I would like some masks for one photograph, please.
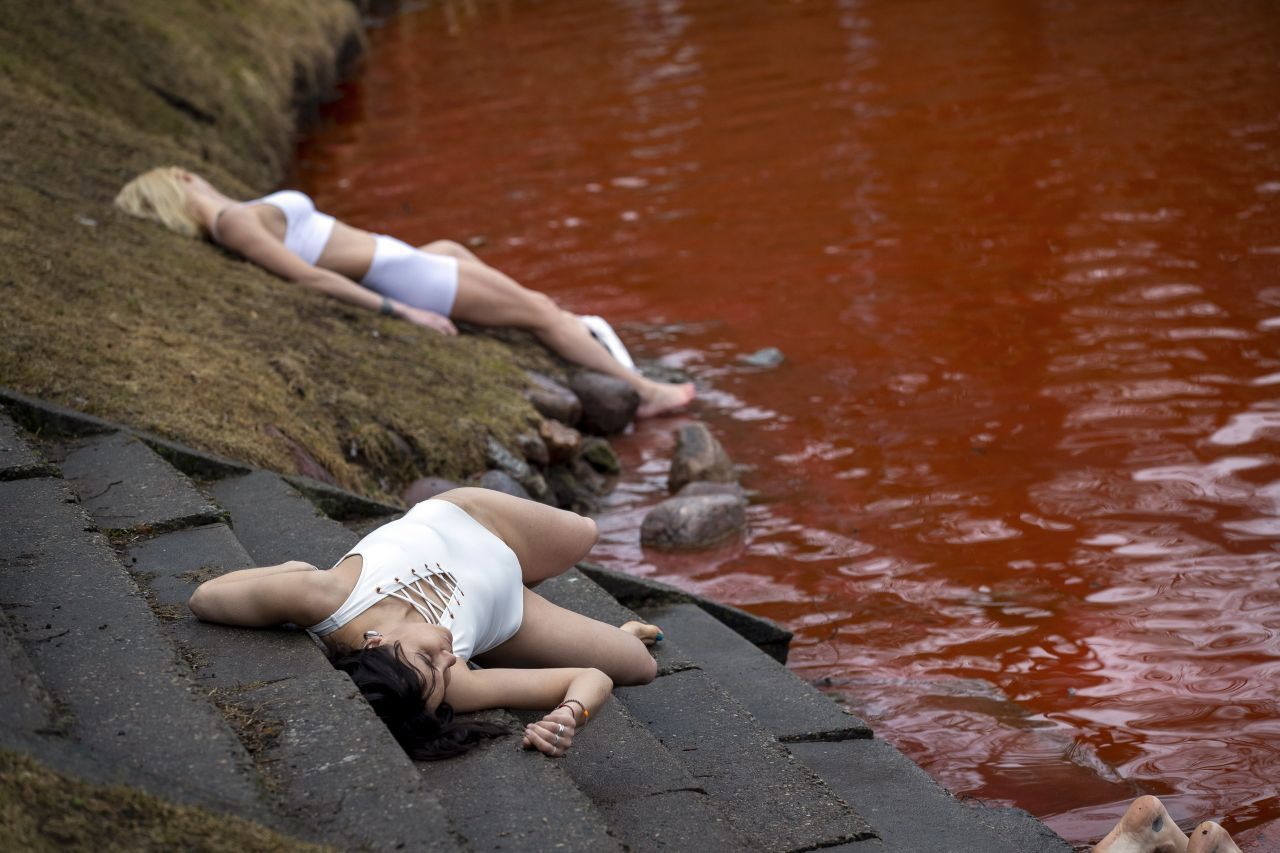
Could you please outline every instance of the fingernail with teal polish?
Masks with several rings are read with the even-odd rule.
[[[661,631],[656,635],[655,639],[656,641],[660,641],[664,640],[664,635]]]

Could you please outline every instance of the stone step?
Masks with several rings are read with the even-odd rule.
[[[649,731],[701,787],[738,832],[753,840],[762,850],[795,851],[822,848],[876,837],[872,826],[836,795],[821,778],[802,764],[704,671],[694,669],[665,675],[646,686],[620,689],[614,693],[635,719]]]
[[[601,587],[576,568],[537,585],[535,592],[559,606],[611,625],[620,625],[628,621],[642,619],[637,614],[621,604]],[[694,668],[697,664],[683,652],[677,644],[661,642],[650,648],[657,661],[659,675]]]
[[[296,824],[295,835],[349,848],[384,850],[452,850],[460,847],[439,800],[345,674],[333,669],[316,643],[301,631],[240,629],[198,622],[185,605],[196,585],[209,577],[252,564],[249,556],[226,525],[219,524],[168,533],[129,547],[130,569],[164,620],[165,627],[195,670],[200,685],[237,726],[273,800]]]
[[[784,741],[835,740],[872,737],[872,731],[868,725],[762,652],[740,635],[694,604],[674,604],[641,609],[639,613],[645,620],[662,627],[666,636],[686,649],[695,650],[698,666],[707,672],[777,738]]]
[[[42,476],[57,476],[56,467],[51,464],[34,448],[26,441],[21,432],[6,412],[0,408],[0,481]]]
[[[61,470],[67,482],[79,497],[82,504],[103,531],[159,531],[219,520],[221,511],[184,476],[163,460],[142,441],[123,431],[72,440],[62,446]]]
[[[4,612],[0,609],[0,727],[5,734],[20,733],[26,737],[56,733],[62,727],[54,700],[40,680]]]
[[[587,562],[583,562],[577,567],[619,602],[634,609],[650,608],[669,604],[694,604],[781,663],[785,663],[793,634],[772,621],[735,607],[714,601],[648,578],[634,576]]]
[[[0,602],[28,661],[66,722],[66,736],[96,754],[117,780],[169,798],[261,817],[260,790],[248,756],[220,714],[202,696],[138,590],[65,483],[53,478],[0,482],[0,516],[5,518],[6,547],[0,553]]]
[[[210,493],[229,514],[236,537],[250,556],[255,566],[273,565],[292,560],[302,560],[323,569],[329,568],[359,540],[355,533],[324,515],[296,489],[278,475],[263,471],[256,471],[247,475],[225,479],[209,486]]]
[[[483,713],[482,719],[509,727],[514,734],[484,741],[463,755],[447,760],[417,763],[422,779],[440,798],[459,833],[472,850],[552,850],[570,852],[622,851],[624,847],[612,835],[605,817],[566,772],[561,762],[537,752],[520,749],[519,734],[524,725],[507,711]]]
[[[1073,847],[1042,823],[1021,810],[961,802],[932,780],[921,768],[888,743],[878,738],[835,742],[804,742],[787,744],[793,755],[825,780],[850,805],[869,820],[883,840],[885,853],[921,853],[938,850],[941,838],[948,853],[1071,853]]]
[[[614,834],[629,848],[636,851],[669,850],[737,851],[762,849],[734,828],[730,815],[722,812],[701,782],[697,781],[663,746],[660,741],[634,718],[621,702],[610,701],[593,716],[562,763],[582,792],[601,810]]]
[[[798,763],[752,715],[699,667],[702,647],[682,644],[663,622],[657,622],[668,638],[653,647],[659,666],[659,678],[650,685],[614,691],[625,715],[647,734],[633,748],[647,761],[679,769],[673,779],[690,778],[709,808],[708,826],[715,826],[718,816],[732,837],[710,850],[741,849],[740,839],[749,839],[749,846],[765,850],[796,850],[874,838],[870,826],[838,799],[812,772]],[[637,617],[576,568],[538,586],[537,591],[553,603],[614,625]],[[780,665],[730,631],[751,656],[779,669]],[[574,748],[597,749],[595,723]],[[610,755],[613,761],[631,760],[619,749]],[[693,796],[682,804],[687,811],[696,810]],[[660,791],[673,796],[683,785]],[[594,784],[585,777],[577,779],[582,786]],[[685,653],[682,648],[696,649],[696,656]]]

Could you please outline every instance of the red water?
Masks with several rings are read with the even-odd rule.
[[[749,470],[742,482],[758,493],[745,540],[709,554],[675,557],[640,550],[637,529],[645,508],[663,496],[673,421],[646,424],[618,443],[631,469],[612,501],[597,558],[747,607],[797,631],[790,664],[803,677],[822,681],[953,791],[1026,807],[1074,842],[1097,840],[1137,791],[1157,792],[1181,823],[1220,819],[1247,849],[1262,850],[1280,829],[1280,447],[1280,4],[1061,0],[639,0],[483,3],[472,0],[408,11],[373,33],[370,62],[302,148],[297,181],[335,215],[412,240],[484,237],[483,258],[577,310],[610,316],[640,355],[685,368],[704,387],[696,413]],[[773,371],[746,367],[738,358],[768,344],[788,355]]]

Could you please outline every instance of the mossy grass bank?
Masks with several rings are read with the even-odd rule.
[[[281,853],[322,853],[333,850],[287,837],[251,821],[212,813],[195,807],[165,802],[124,786],[96,786],[54,772],[33,759],[0,749],[0,826],[4,826],[5,849],[31,851],[208,851],[277,851]]]
[[[548,354],[518,335],[445,337],[341,304],[278,279],[206,242],[187,239],[115,211],[111,200],[125,180],[155,165],[178,164],[199,172],[233,195],[251,197],[275,188],[291,156],[298,114],[330,91],[341,68],[361,52],[363,38],[357,7],[348,0],[117,0],[47,3],[0,0],[0,163],[0,385],[154,432],[261,467],[304,474],[316,462],[342,487],[380,497],[393,496],[414,477],[429,474],[458,479],[483,470],[485,437],[510,445],[535,415],[521,394],[524,366],[558,373]]]

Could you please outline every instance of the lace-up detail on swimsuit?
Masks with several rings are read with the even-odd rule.
[[[413,569],[409,581],[396,576],[391,583],[375,587],[375,593],[397,598],[410,604],[429,624],[440,625],[447,614],[451,622],[456,618],[451,606],[458,606],[465,595],[452,573],[443,570],[437,562],[434,570],[424,564],[423,570]]]

